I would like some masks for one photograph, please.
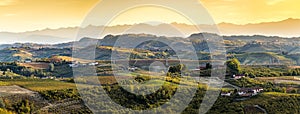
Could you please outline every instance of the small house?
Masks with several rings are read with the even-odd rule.
[[[127,69],[129,70],[128,71],[134,72],[134,71],[138,70],[138,67],[131,67]]]
[[[25,59],[24,62],[27,63],[31,63],[33,61],[30,59]]]
[[[256,95],[264,90],[262,89],[264,88],[256,87],[254,88],[243,88],[241,89],[237,92],[239,96],[249,97],[252,96]]]
[[[238,74],[240,75],[233,75],[232,78],[236,79],[240,79],[246,76],[242,74]]]
[[[74,67],[78,67],[80,65],[76,64],[68,64],[70,65],[68,66],[73,68]]]
[[[94,66],[100,64],[97,62],[92,62],[87,64],[90,66]]]
[[[252,89],[254,95],[255,93],[255,95],[263,91],[263,88],[257,87],[253,88]]]
[[[240,96],[248,93],[250,90],[249,88],[241,88],[238,92],[237,91],[238,95],[240,95]]]
[[[54,79],[56,78],[51,76],[47,76],[45,77],[41,77],[41,79]]]
[[[222,91],[221,96],[231,96],[232,93],[230,92],[223,92]]]

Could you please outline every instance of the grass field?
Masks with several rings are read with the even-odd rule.
[[[40,91],[55,90],[72,89],[76,89],[76,84],[74,83],[65,82],[53,80],[33,79],[16,79],[12,80],[0,80],[0,86],[8,86],[17,85],[33,91],[42,92]],[[96,77],[98,76],[92,76],[94,77],[89,77],[88,81],[92,80],[94,82],[85,82],[88,80],[84,80],[88,78],[78,78],[79,83],[80,82],[82,81],[83,84],[98,84],[100,83],[96,80],[98,79],[101,83],[102,84],[108,84],[108,85],[112,84],[116,84],[117,82],[114,76],[102,76]],[[195,83],[192,83],[184,79],[178,80],[179,79],[174,79],[166,78],[168,84],[169,83],[177,84],[180,83],[186,85],[192,85]],[[166,81],[165,80],[164,78],[152,77],[148,77],[153,80],[154,80],[152,84],[160,84]],[[125,76],[122,78],[127,78],[129,77]],[[119,77],[119,79],[123,79],[121,78],[123,77]]]
[[[293,77],[295,76],[283,76],[279,77],[258,77],[257,79],[265,81],[271,81],[277,83],[291,83],[300,85],[300,83],[299,76]]]
[[[289,94],[285,93],[273,92],[264,92],[263,95],[268,96],[278,97],[281,96],[293,96],[300,97],[300,94]]]
[[[88,60],[76,58],[71,57],[67,56],[54,56],[50,59],[54,59],[68,61],[78,61],[82,63],[84,63],[95,62],[92,60]]]
[[[75,89],[76,87],[77,86],[73,83],[64,82],[60,81],[52,80],[32,79],[16,79],[14,80],[0,80],[0,86],[4,86],[17,85],[33,91],[37,91],[37,92],[50,90],[54,90],[71,89]]]
[[[49,63],[41,63],[37,62],[33,62],[31,63],[18,63],[18,65],[26,67],[29,67],[35,69],[48,69],[49,67]]]
[[[296,80],[294,81],[299,80],[299,76],[281,76],[279,77],[257,77],[258,79],[263,80],[273,80],[277,79],[284,80]]]

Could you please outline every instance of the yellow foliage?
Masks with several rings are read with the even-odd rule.
[[[0,107],[0,114],[13,114],[13,113],[4,109],[1,109]]]

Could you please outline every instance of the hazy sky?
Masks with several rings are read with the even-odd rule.
[[[80,26],[82,21],[88,13],[100,0],[0,0],[0,31],[19,32],[25,31],[38,30],[48,28],[54,28],[67,27]],[[227,23],[241,24],[254,23],[277,21],[283,20],[289,18],[295,18],[300,19],[300,0],[199,0],[207,9],[212,16],[216,23],[226,22]],[[175,14],[173,14],[166,10],[146,8],[141,8],[143,9],[133,10],[125,15],[129,15],[128,17],[124,16],[121,20],[111,24],[128,24],[137,23],[145,21],[142,18],[133,20],[131,19],[125,19],[130,17],[130,15],[137,14],[155,18],[156,13],[144,13],[148,11],[159,12],[159,15],[165,16],[164,21],[168,23],[175,21],[185,24],[186,20]],[[128,2],[125,0],[115,0],[115,2]],[[118,7],[116,6],[107,6],[108,10],[113,7]],[[176,1],[179,4],[181,4],[180,0]],[[186,0],[181,0],[184,2]]]

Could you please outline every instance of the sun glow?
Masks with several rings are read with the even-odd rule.
[[[82,21],[89,12],[100,0],[0,0],[0,31],[18,32],[36,30],[48,28],[55,28],[75,26],[80,26]],[[212,16],[216,23],[220,23],[224,22],[228,23],[241,24],[255,23],[279,21],[291,18],[300,19],[300,10],[299,6],[300,2],[299,0],[199,0],[199,2],[206,7],[208,11]],[[151,7],[144,8],[134,8],[121,15],[110,25],[139,23],[151,20],[154,21],[159,20],[167,23],[171,23],[175,21],[179,23],[190,23],[184,17],[170,10],[166,9]],[[114,6],[113,2],[111,6],[107,6],[107,10],[111,10]],[[129,1],[125,0],[113,1],[116,2],[124,2],[124,4]],[[181,5],[184,1],[176,3]],[[141,17],[142,14],[143,18],[135,18],[138,16]],[[191,13],[193,10],[191,7]]]

